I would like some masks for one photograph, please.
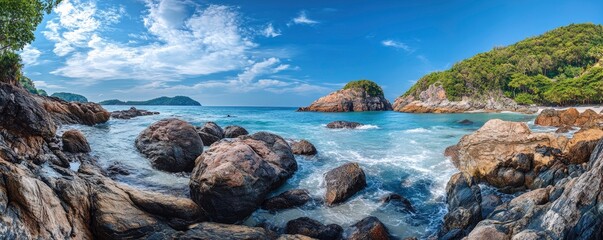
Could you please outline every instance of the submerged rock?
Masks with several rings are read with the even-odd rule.
[[[208,122],[203,126],[199,128],[199,127],[196,128],[197,132],[201,138],[205,146],[209,146],[214,143],[224,138],[224,133],[223,129],[213,122]]]
[[[381,202],[385,204],[393,204],[400,208],[402,210],[408,212],[415,212],[415,210],[410,201],[406,198],[398,194],[392,193],[381,198]]]
[[[470,125],[474,123],[473,121],[466,119],[462,120],[456,122],[459,124],[464,125]]]
[[[363,219],[358,222],[351,227],[351,232],[346,239],[349,240],[387,240],[391,239],[388,232],[387,228],[383,224],[378,218],[371,216]]]
[[[357,163],[348,163],[331,170],[325,174],[326,189],[325,198],[325,202],[330,205],[343,202],[356,193],[366,187],[366,178],[364,172]]]
[[[262,208],[268,210],[276,210],[287,209],[302,206],[312,199],[311,198],[308,191],[304,189],[292,189],[294,190],[289,190],[282,193],[277,196],[267,199],[262,203]]]
[[[302,217],[289,221],[286,225],[285,233],[290,234],[298,234],[303,235],[321,240],[334,240],[340,239],[343,231],[342,227],[336,224],[323,225],[323,224],[313,219],[306,217]]]
[[[249,134],[247,130],[245,128],[238,126],[228,126],[224,128],[224,137],[227,138],[235,138],[240,136],[247,135]]]
[[[374,83],[370,82],[379,89],[373,95],[368,91],[360,87],[355,87],[346,89],[342,89],[320,98],[312,103],[311,106],[299,108],[298,111],[334,112],[382,111],[392,110],[392,107],[390,103],[384,96],[381,88]]]
[[[87,140],[83,134],[79,131],[74,129],[70,129],[72,130],[65,131],[62,136],[62,140],[63,146],[64,151],[72,153],[87,153],[91,151],[89,144]]]
[[[313,144],[306,140],[299,140],[301,141],[296,141],[291,144],[291,147],[294,154],[301,155],[314,155],[318,152],[317,151]]]
[[[362,124],[357,122],[339,121],[335,121],[327,124],[327,128],[335,129],[346,128],[347,128],[351,129],[356,128],[364,125]]]
[[[126,110],[115,111],[111,112],[111,116],[112,118],[121,119],[129,119],[141,116],[155,115],[160,113],[158,112],[154,112],[145,110],[141,110],[134,108],[136,107],[131,107],[130,109]]]
[[[191,175],[190,187],[192,199],[207,211],[212,221],[231,223],[244,219],[257,209],[264,199],[268,192],[279,186],[297,170],[297,164],[289,146],[284,139],[277,135],[264,132],[259,132],[252,135],[231,139],[224,140],[214,144],[196,160],[196,166]]]
[[[137,149],[149,159],[154,167],[160,170],[172,172],[179,172],[183,171],[190,172],[194,166],[195,160],[203,151],[203,143],[192,125],[179,119],[171,118],[161,120],[153,124],[139,134],[135,142]]]

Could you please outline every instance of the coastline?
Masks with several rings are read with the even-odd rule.
[[[577,106],[557,107],[537,106],[538,110],[536,114],[538,114],[542,112],[542,111],[546,109],[565,110],[571,108],[575,108],[580,113],[581,113],[589,109],[594,111],[597,113],[601,113],[599,112],[603,111],[603,105],[581,105]]]

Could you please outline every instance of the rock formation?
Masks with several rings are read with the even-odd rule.
[[[343,231],[342,227],[336,224],[323,225],[323,224],[313,219],[306,217],[302,217],[290,221],[286,224],[286,228],[285,232],[288,234],[298,234],[303,235],[317,239],[321,240],[325,240],[340,239]]]
[[[215,123],[213,122],[207,122],[201,127],[196,127],[197,132],[201,138],[205,146],[209,146],[214,143],[224,138],[224,132],[222,128]]]
[[[294,154],[301,155],[314,155],[318,152],[317,151],[314,145],[308,141],[306,140],[302,140],[298,141],[294,141],[291,145],[292,150]]]
[[[351,232],[347,235],[350,235],[345,239],[352,240],[389,240],[390,238],[387,228],[383,224],[378,218],[370,216],[372,217],[367,217],[361,220],[355,224],[351,227]]]
[[[600,126],[603,122],[603,117],[592,110],[588,109],[581,113],[579,113],[577,109],[573,108],[569,108],[564,110],[546,109],[539,114],[535,120],[535,124],[543,126],[565,127],[567,128],[573,126],[584,127],[588,128]]]
[[[351,88],[343,89],[333,92],[326,96],[320,98],[307,107],[302,107],[297,110],[300,111],[327,112],[348,112],[371,111],[385,111],[392,110],[392,107],[390,103],[384,96],[382,91],[375,91],[372,96],[366,89],[359,87],[353,87]],[[381,88],[377,86],[380,90]]]
[[[121,119],[129,119],[141,116],[156,115],[161,113],[157,112],[154,112],[145,110],[137,109],[134,107],[129,108],[131,109],[125,110],[115,111],[111,112],[111,116],[112,118]]]
[[[448,100],[445,89],[439,85],[433,84],[423,91],[417,96],[410,95],[398,97],[394,102],[393,109],[395,111],[411,113],[458,113],[474,111],[499,112],[504,111],[509,111],[527,113],[534,113],[537,109],[526,106],[519,105],[514,101],[499,94],[495,94],[491,96],[484,96],[483,99],[476,99],[467,97],[463,97],[460,101],[452,101]]]
[[[154,167],[161,170],[172,172],[179,172],[183,171],[188,172],[192,171],[196,159],[203,151],[203,143],[192,125],[179,119],[171,118],[161,120],[153,124],[139,134],[135,141],[136,148],[149,159]]]
[[[311,198],[308,191],[304,189],[292,189],[294,190],[289,190],[282,193],[277,196],[267,199],[262,203],[262,209],[271,210],[276,210],[287,209],[302,206],[312,199]]]
[[[62,136],[63,150],[72,153],[87,153],[91,151],[89,144],[87,140],[83,134],[80,131],[72,129],[72,130],[65,131]]]
[[[227,138],[235,138],[240,136],[247,135],[249,134],[247,130],[244,128],[240,126],[236,126],[232,125],[234,126],[228,126],[224,128],[224,137]]]
[[[207,211],[212,221],[231,223],[244,219],[259,207],[268,192],[279,186],[297,170],[297,164],[289,146],[286,141],[279,136],[264,132],[259,132],[252,135],[239,137],[234,139],[226,139],[214,144],[197,159],[195,168],[191,176],[190,187],[192,199]]]
[[[325,198],[325,202],[330,205],[343,202],[356,193],[366,187],[366,178],[364,172],[357,163],[348,163],[331,170],[325,174],[326,189]]]
[[[334,121],[327,124],[327,128],[336,129],[340,129],[342,128],[353,129],[364,125],[362,124],[357,122],[341,121]]]

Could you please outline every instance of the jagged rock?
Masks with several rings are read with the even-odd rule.
[[[206,240],[221,239],[254,240],[267,240],[272,239],[267,234],[264,229],[260,228],[243,226],[241,225],[235,225],[223,224],[207,222],[203,222],[195,225],[190,229],[182,233],[176,233],[172,239],[177,239],[190,240],[197,239]]]
[[[286,228],[285,232],[288,234],[298,234],[307,236],[321,240],[325,240],[340,239],[343,231],[342,227],[336,224],[323,225],[323,224],[313,219],[305,217],[301,217],[290,221],[286,224]]]
[[[127,110],[115,111],[111,112],[111,116],[112,118],[123,119],[129,119],[134,118],[139,116],[143,116],[154,115],[159,114],[159,112],[154,112],[145,110],[141,110],[134,108],[136,107],[131,107],[131,108]]]
[[[327,124],[327,128],[335,129],[346,128],[351,129],[363,126],[363,124],[357,122],[339,121],[335,121]]]
[[[196,160],[196,166],[191,175],[190,187],[192,199],[207,211],[212,221],[231,223],[245,218],[257,209],[269,191],[279,186],[297,170],[297,164],[289,146],[283,138],[274,134],[263,132],[259,132],[252,135],[224,140],[214,144]]]
[[[65,131],[62,136],[63,150],[72,153],[87,153],[91,151],[89,144],[87,140],[83,134],[79,131],[74,129],[66,131]]]
[[[8,130],[18,135],[33,135],[45,137],[53,137],[57,128],[50,115],[34,97],[23,89],[19,87],[2,83],[0,83],[0,117],[0,125],[4,129]]]
[[[292,189],[294,190],[289,190],[282,193],[277,196],[267,199],[263,202],[262,207],[263,209],[272,210],[276,210],[287,209],[302,206],[312,199],[311,198],[308,191],[304,189]]]
[[[387,228],[380,222],[378,218],[371,216],[363,219],[358,222],[352,226],[351,232],[346,239],[351,240],[389,240],[390,238]]]
[[[307,107],[298,108],[298,111],[330,112],[348,112],[371,111],[385,111],[392,110],[392,107],[390,103],[383,95],[377,96],[370,96],[364,89],[354,88],[342,89],[320,98]]]
[[[340,203],[352,196],[359,191],[366,187],[366,178],[364,172],[357,163],[347,163],[329,171],[325,175],[326,188],[325,198],[325,202],[329,205]]]
[[[482,218],[481,207],[482,198],[481,197],[481,190],[477,183],[471,178],[460,173],[455,173],[450,179],[446,187],[447,197],[448,212],[444,217],[444,223],[439,234],[440,237],[448,239],[461,239],[457,237],[465,236]]]
[[[296,141],[291,144],[291,147],[294,154],[301,155],[314,155],[318,152],[317,151],[313,144],[306,140],[299,140],[301,141]]]
[[[154,167],[161,170],[172,172],[179,172],[183,171],[190,172],[194,166],[195,160],[203,151],[203,144],[199,136],[192,125],[179,119],[170,118],[161,120],[153,124],[139,134],[135,142],[137,149],[149,159]]]
[[[35,95],[34,97],[44,108],[50,115],[56,124],[76,124],[93,125],[107,122],[110,118],[110,113],[104,109],[100,104],[93,103],[68,102],[58,98]]]
[[[415,212],[415,210],[410,201],[404,197],[398,194],[392,193],[381,198],[381,202],[385,204],[393,204],[400,208],[402,210],[408,212]]]
[[[482,196],[481,209],[481,214],[482,218],[486,218],[488,215],[494,211],[494,209],[503,203],[501,198],[498,196],[494,194],[487,194],[489,195]]]
[[[594,128],[592,129],[582,130],[574,134],[572,138],[568,142],[566,146],[567,151],[567,155],[571,163],[578,164],[588,161],[589,158],[593,150],[600,139],[603,138],[603,130]]]
[[[473,99],[468,97],[464,97],[459,101],[449,101],[445,90],[441,85],[433,84],[425,90],[419,93],[418,96],[410,95],[400,96],[394,101],[393,108],[394,111],[414,113],[459,113],[471,111],[479,111],[494,112],[509,111],[527,113],[534,113],[537,109],[530,107],[520,105],[511,99],[506,97],[499,93],[494,93],[479,99]]]
[[[228,126],[224,128],[224,137],[227,138],[235,138],[240,136],[247,135],[249,134],[247,130],[245,128],[238,126]]]
[[[207,122],[201,128],[197,127],[196,130],[199,135],[201,138],[205,146],[209,146],[214,143],[224,138],[224,133],[223,129],[213,122]]]
[[[574,128],[570,126],[566,125],[562,125],[564,126],[560,126],[555,132],[556,133],[568,133],[570,131],[574,130]]]
[[[562,110],[546,109],[541,112],[537,117],[534,124],[545,126],[553,126],[557,127],[566,126],[595,126],[602,122],[603,122],[603,118],[598,114],[590,109],[585,110],[583,113],[579,113],[577,109],[573,108]]]

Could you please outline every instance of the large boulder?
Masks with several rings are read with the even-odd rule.
[[[224,128],[224,137],[227,138],[235,138],[240,136],[247,135],[249,134],[247,130],[244,128],[240,126],[232,125],[233,126],[228,126]]]
[[[440,232],[439,233],[440,238],[445,239],[461,239],[459,238],[465,235],[482,219],[481,206],[481,190],[478,184],[472,178],[460,173],[455,173],[450,179],[446,187],[448,212],[444,217],[444,223]]]
[[[326,189],[325,198],[325,202],[329,205],[340,203],[352,196],[359,191],[366,187],[366,178],[364,172],[357,163],[348,163],[328,171],[325,175]]]
[[[40,103],[51,116],[54,122],[58,124],[76,124],[93,125],[107,122],[110,118],[111,114],[100,105],[95,103],[68,102],[54,97],[47,97],[36,95],[33,97]]]
[[[323,225],[323,224],[313,219],[306,217],[301,217],[287,222],[285,232],[288,234],[298,234],[303,235],[321,240],[335,240],[340,239],[343,231],[342,227],[336,224]]]
[[[298,141],[294,141],[291,145],[292,150],[294,154],[301,155],[314,155],[318,152],[317,151],[314,145],[308,141],[306,140],[302,140]]]
[[[87,153],[91,151],[89,144],[87,140],[83,134],[79,131],[74,129],[70,129],[72,130],[65,131],[62,136],[63,150],[72,153]]]
[[[599,116],[593,111],[585,111],[584,113],[580,114],[577,109],[573,108],[563,110],[545,109],[539,114],[535,120],[535,124],[543,126],[553,126],[557,127],[564,126],[581,126],[589,122],[595,121]]]
[[[351,231],[346,239],[351,240],[387,240],[391,239],[388,232],[387,228],[383,224],[378,218],[371,216],[363,219],[358,222],[351,227]]]
[[[153,124],[143,131],[139,135],[135,141],[135,145],[140,152],[150,159],[153,166],[158,169],[171,172],[190,172],[194,166],[195,160],[203,151],[203,143],[192,125],[184,121],[173,118],[161,120]]]
[[[332,112],[347,112],[370,111],[385,111],[392,110],[392,107],[389,101],[383,96],[383,92],[376,91],[375,95],[371,95],[368,91],[362,88],[355,88],[342,89],[320,98],[312,103],[311,106],[299,108],[298,111]]]
[[[196,129],[203,142],[204,146],[209,146],[214,143],[224,138],[224,132],[222,128],[215,123],[213,122],[207,122],[201,127],[197,127]]]
[[[341,121],[334,121],[327,124],[327,128],[335,129],[339,129],[344,128],[353,129],[364,125],[362,124],[357,122]]]
[[[196,166],[191,175],[190,187],[192,199],[208,212],[209,216],[213,221],[231,223],[245,218],[258,208],[264,199],[268,192],[279,186],[297,170],[297,164],[289,146],[285,140],[277,135],[265,132],[259,132],[252,135],[231,139],[227,139],[214,144],[196,160]]]
[[[568,142],[565,148],[569,159],[571,163],[578,164],[583,163],[588,161],[592,152],[596,145],[603,136],[603,130],[596,128],[591,128],[593,129],[582,130],[574,134],[572,138]]]
[[[292,189],[294,190],[289,190],[282,193],[274,197],[265,200],[261,207],[268,210],[276,210],[287,209],[302,206],[312,199],[311,198],[308,191],[304,189]]]

